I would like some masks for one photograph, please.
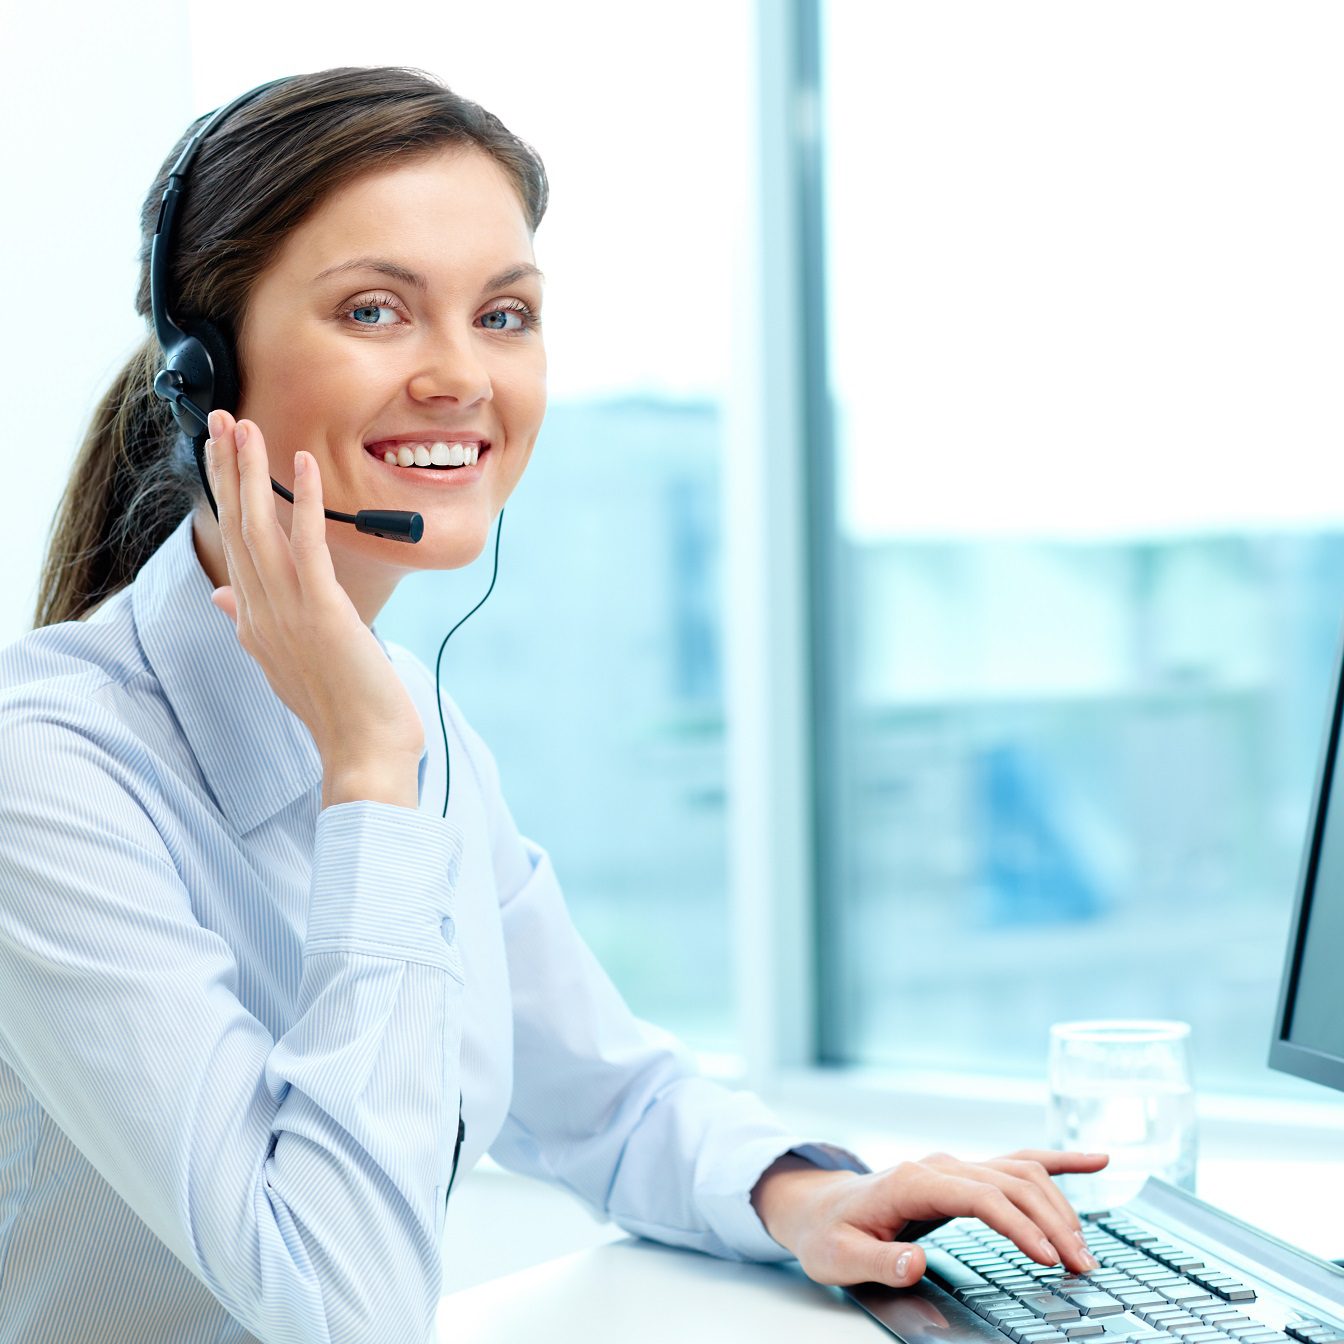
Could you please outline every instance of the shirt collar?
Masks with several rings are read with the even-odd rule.
[[[258,662],[239,644],[234,622],[209,601],[214,587],[198,559],[193,540],[193,513],[189,513],[144,564],[131,585],[133,617],[142,648],[221,809],[239,833],[245,833],[321,783],[322,761],[308,728],[273,691]],[[378,632],[370,627],[386,655],[391,654]],[[420,777],[423,782],[426,751],[421,760]]]

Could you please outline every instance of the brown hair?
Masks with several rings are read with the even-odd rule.
[[[480,106],[455,94],[426,72],[402,67],[341,67],[292,77],[234,112],[203,140],[188,177],[174,239],[168,309],[176,321],[206,317],[235,342],[252,285],[265,270],[289,232],[335,189],[368,172],[447,146],[478,147],[493,156],[512,178],[533,232],[545,213],[549,185],[539,156]],[[39,586],[34,628],[80,618],[106,597],[130,583],[146,560],[204,496],[186,436],[178,428],[168,405],[152,393],[162,356],[151,328],[96,408],[53,522]],[[169,170],[203,117],[193,122],[167,156],[143,203],[136,312],[150,320],[149,260],[151,243]],[[247,372],[238,368],[240,390]]]

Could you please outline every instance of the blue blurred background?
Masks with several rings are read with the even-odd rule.
[[[1335,163],[1344,101],[1336,63],[1344,21],[1336,5],[985,3],[685,0],[668,16],[608,0],[569,4],[325,6],[133,2],[131,11],[8,4],[3,36],[27,53],[5,91],[9,196],[0,244],[16,269],[3,335],[12,467],[23,465],[27,491],[5,544],[10,578],[0,609],[6,639],[27,628],[45,533],[93,399],[132,346],[137,208],[158,164],[189,118],[274,75],[335,64],[414,63],[491,109],[544,156],[554,193],[535,245],[545,273],[552,403],[527,475],[507,508],[497,590],[444,652],[444,683],[494,750],[517,821],[551,852],[577,922],[636,1011],[685,1038],[721,1075],[767,1080],[775,1069],[885,1069],[896,1079],[1042,1080],[1048,1024],[1073,1016],[1178,1016],[1194,1024],[1198,1083],[1233,1097],[1312,1095],[1263,1066],[1344,599],[1344,493],[1340,476],[1344,197]],[[442,637],[488,586],[489,551],[465,572],[411,575],[377,621],[433,669]]]

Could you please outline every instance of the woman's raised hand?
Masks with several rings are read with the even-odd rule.
[[[211,411],[207,460],[230,582],[212,593],[212,603],[236,622],[239,643],[259,663],[272,689],[309,729],[328,777],[385,775],[409,765],[412,777],[424,746],[424,725],[409,695],[374,636],[337,579],[327,545],[320,473],[316,460],[307,452],[296,453],[293,514],[288,537],[278,519],[265,440],[256,424],[219,410]]]
[[[1109,1162],[1106,1154],[1026,1150],[980,1162],[963,1162],[942,1152],[869,1175],[821,1170],[792,1155],[779,1159],[759,1180],[751,1199],[771,1237],[796,1255],[805,1273],[818,1282],[840,1286],[869,1281],[903,1288],[920,1280],[927,1264],[919,1244],[900,1242],[900,1234],[909,1224],[961,1216],[974,1216],[1015,1243],[1022,1252],[1042,1265],[1061,1264],[1071,1272],[1083,1274],[1099,1267],[1086,1247],[1079,1218],[1051,1178],[1056,1173],[1098,1171]]]

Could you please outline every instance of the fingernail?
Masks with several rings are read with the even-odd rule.
[[[248,436],[248,428],[245,422],[239,422],[235,427],[235,444],[240,450],[247,440]]]
[[[223,417],[221,412],[217,409],[211,411],[208,416],[208,429],[211,440],[218,438],[222,432],[223,424]]]
[[[903,1280],[907,1276],[913,1257],[911,1251],[905,1251],[898,1259],[895,1266],[895,1276]]]
[[[303,453],[300,451],[295,453],[294,462],[294,473],[296,480],[304,473],[305,467],[305,459]]]
[[[1040,1242],[1040,1246],[1045,1255],[1049,1258],[1052,1263],[1062,1263],[1062,1260],[1058,1252],[1048,1239],[1042,1238]]]
[[[1086,1267],[1090,1271],[1099,1268],[1099,1261],[1089,1252],[1085,1252],[1083,1256],[1083,1261]]]

